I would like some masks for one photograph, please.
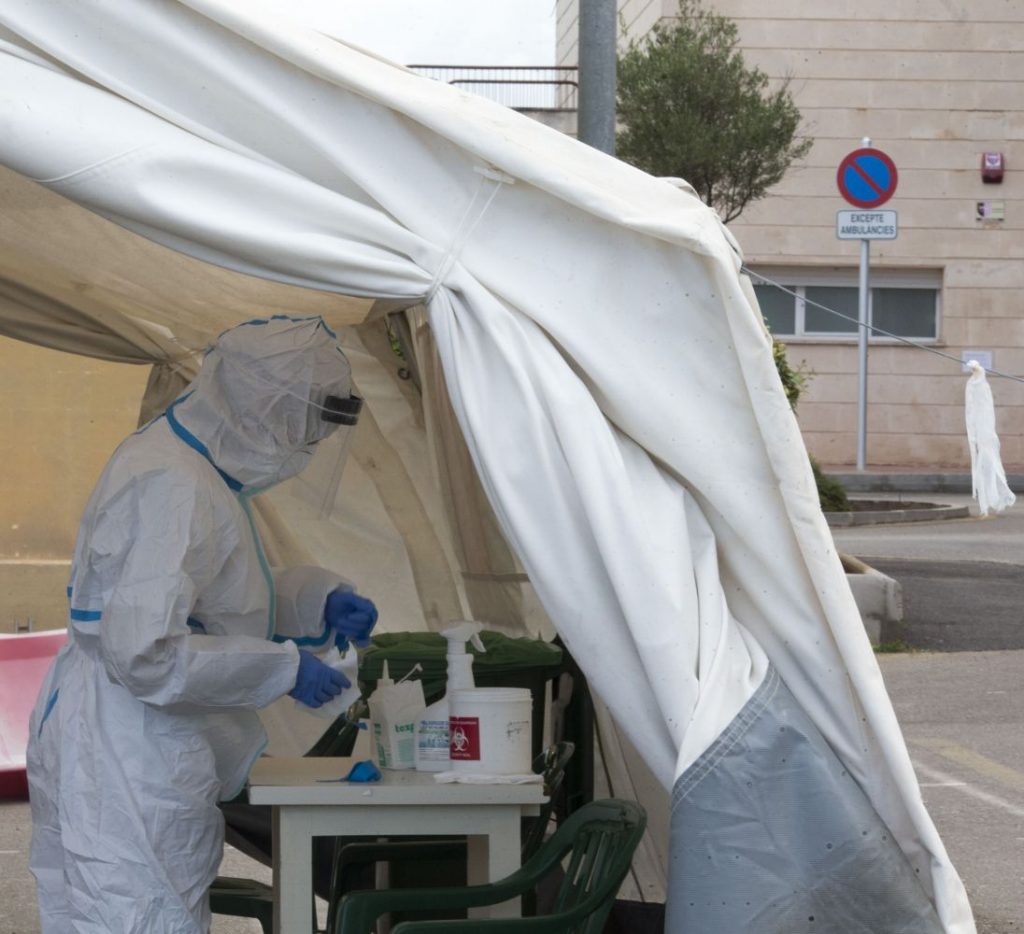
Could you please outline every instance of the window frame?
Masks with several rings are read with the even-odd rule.
[[[758,278],[758,273],[797,293],[794,300],[794,334],[772,333],[773,337],[785,343],[854,344],[858,342],[858,327],[851,323],[851,332],[806,332],[806,288],[813,287],[859,288],[859,269],[855,267],[778,267],[751,265],[751,286],[772,286]],[[896,345],[910,341],[931,346],[945,345],[942,336],[942,299],[943,270],[938,268],[918,269],[872,269],[869,276],[869,288],[935,290],[935,337],[891,337],[869,333],[869,344]],[[868,321],[872,322],[873,296],[869,294]]]

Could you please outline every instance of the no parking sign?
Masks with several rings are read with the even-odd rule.
[[[872,208],[880,206],[889,200],[895,192],[898,180],[897,169],[892,159],[885,153],[877,149],[867,147],[856,150],[847,155],[840,163],[837,174],[837,185],[844,199],[857,208]]]

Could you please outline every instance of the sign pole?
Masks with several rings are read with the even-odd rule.
[[[837,173],[837,186],[844,199],[859,210],[852,211],[844,210],[837,213],[837,237],[841,240],[860,239],[859,301],[858,314],[858,407],[857,430],[857,471],[864,471],[866,466],[867,400],[870,286],[870,243],[872,239],[891,240],[898,236],[898,219],[896,210],[879,211],[875,209],[888,202],[896,190],[898,174],[895,164],[887,154],[872,147],[872,141],[865,137],[860,148],[848,154],[840,163]]]
[[[868,355],[868,342],[869,332],[868,325],[870,290],[870,239],[862,239],[860,246],[859,290],[858,315],[858,402],[857,469],[859,473],[866,469],[867,405]],[[872,140],[867,137],[862,137],[862,148],[872,148]]]
[[[858,415],[857,438],[857,471],[864,471],[866,464],[868,347],[868,319],[870,288],[869,284],[870,240],[862,239],[860,245],[858,328]]]

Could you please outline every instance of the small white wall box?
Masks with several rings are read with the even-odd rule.
[[[976,361],[987,370],[993,369],[993,351],[989,350],[963,350],[960,355],[962,363],[962,372],[966,373],[970,372],[969,362],[972,360]]]

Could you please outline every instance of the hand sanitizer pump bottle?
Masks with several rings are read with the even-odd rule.
[[[486,651],[478,634],[484,627],[476,622],[465,621],[445,629],[441,633],[447,641],[447,690],[443,698],[426,708],[416,727],[415,762],[416,769],[426,771],[444,771],[450,768],[449,743],[449,696],[453,691],[471,689],[475,687],[472,667],[473,655],[467,651],[467,642],[471,642],[478,651]]]
[[[473,672],[473,655],[467,651],[467,643],[471,643],[479,652],[486,652],[478,633],[483,629],[482,625],[474,622],[466,621],[444,630],[440,633],[447,639],[447,694],[457,690],[471,689],[475,687]]]

